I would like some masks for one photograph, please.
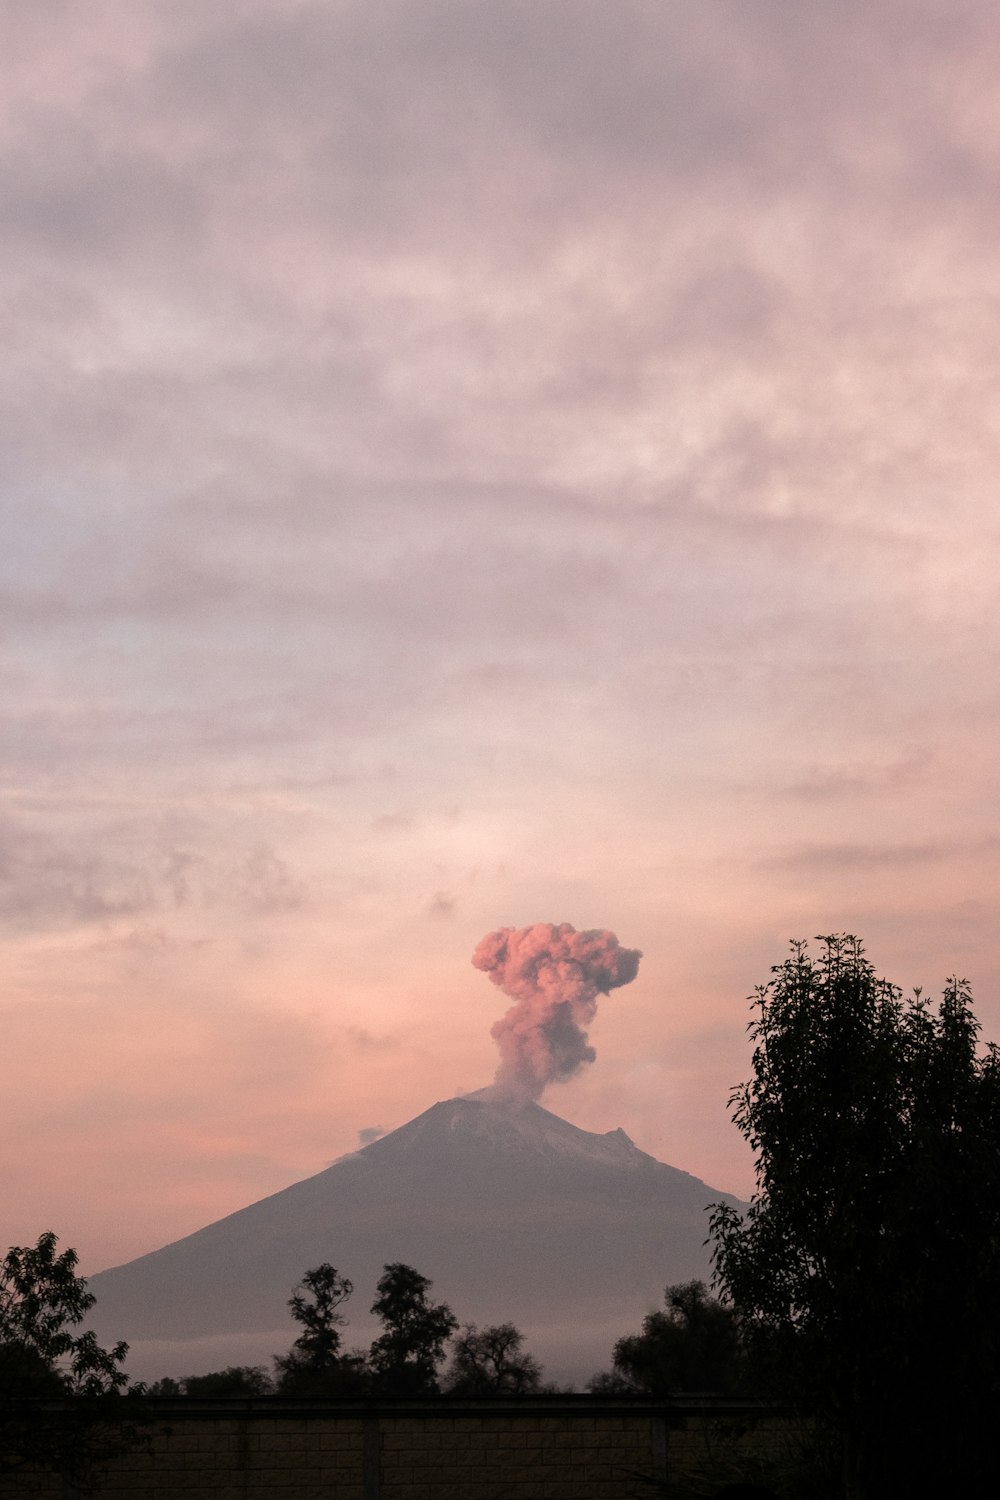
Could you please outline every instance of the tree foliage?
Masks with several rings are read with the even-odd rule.
[[[591,1390],[634,1390],[656,1395],[697,1392],[730,1393],[746,1386],[746,1362],[739,1320],[733,1308],[710,1296],[706,1284],[698,1279],[665,1287],[665,1308],[651,1312],[644,1318],[641,1333],[619,1338],[614,1347],[613,1364],[618,1381],[591,1382]]]
[[[783,1387],[828,1425],[840,1445],[842,1493],[858,1497],[939,1483],[942,1493],[993,1481],[987,1438],[999,1392],[1000,1315],[995,1294],[1000,1270],[1000,1057],[993,1046],[980,1050],[968,982],[951,978],[936,1009],[876,975],[858,939],[845,935],[825,937],[817,959],[799,941],[753,998],[753,1078],[732,1095],[733,1119],[756,1153],[757,1188],[746,1218],[729,1206],[715,1206],[712,1219],[716,1279],[783,1376]]]
[[[340,1329],[347,1323],[340,1309],[353,1293],[353,1283],[328,1262],[306,1271],[288,1302],[290,1313],[303,1329],[287,1355],[274,1358],[278,1389],[284,1395],[352,1394],[363,1385],[364,1359],[356,1353],[343,1354]]]
[[[149,1397],[166,1396],[182,1396],[207,1398],[237,1396],[262,1396],[274,1393],[274,1382],[264,1366],[230,1366],[221,1370],[180,1378],[164,1377],[148,1387],[146,1393]]]
[[[54,1464],[68,1479],[79,1479],[134,1440],[134,1428],[108,1417],[107,1402],[130,1389],[128,1378],[122,1366],[128,1347],[123,1341],[108,1349],[101,1347],[92,1331],[78,1328],[96,1300],[76,1271],[78,1258],[73,1248],[58,1252],[56,1234],[47,1230],[33,1246],[11,1246],[0,1263],[0,1472],[16,1470],[33,1463]],[[60,1398],[53,1406],[28,1416],[19,1404],[30,1397]]]
[[[121,1341],[110,1350],[102,1349],[92,1331],[75,1331],[96,1300],[83,1277],[76,1275],[78,1256],[72,1248],[57,1254],[57,1236],[50,1231],[43,1233],[34,1246],[10,1246],[0,1265],[0,1372],[6,1370],[3,1394],[53,1393],[57,1389],[73,1395],[98,1396],[125,1390],[129,1380],[121,1366],[129,1347]]]
[[[438,1390],[436,1372],[445,1355],[445,1345],[459,1324],[448,1305],[431,1303],[428,1295],[432,1282],[405,1263],[390,1263],[385,1265],[371,1310],[381,1321],[384,1332],[370,1345],[369,1362],[377,1390],[396,1395],[419,1395],[432,1393]]]
[[[452,1360],[444,1381],[444,1389],[448,1394],[468,1396],[519,1396],[537,1392],[541,1386],[542,1369],[537,1360],[523,1349],[524,1336],[511,1322],[480,1328],[471,1323],[464,1326],[453,1347]]]
[[[296,1355],[316,1369],[326,1368],[336,1363],[340,1354],[341,1340],[340,1329],[347,1321],[338,1309],[353,1294],[353,1284],[328,1262],[304,1273],[302,1282],[294,1291],[288,1305],[293,1317],[304,1329],[292,1346]]]

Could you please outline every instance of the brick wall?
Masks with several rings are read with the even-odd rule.
[[[755,1473],[756,1456],[774,1449],[784,1429],[781,1414],[747,1403],[689,1399],[663,1403],[567,1396],[492,1402],[311,1403],[278,1399],[160,1400],[147,1404],[145,1437],[131,1453],[112,1462],[92,1493],[96,1500],[339,1500],[638,1500],[641,1496],[710,1494],[713,1472],[722,1480]],[[0,1481],[0,1500],[71,1500],[57,1475],[38,1474]]]
[[[462,1500],[471,1494],[489,1500],[615,1500],[629,1491],[623,1485],[631,1473],[652,1471],[655,1463],[649,1416],[619,1414],[486,1412],[433,1418],[389,1414],[381,1419],[381,1478],[379,1500]]]

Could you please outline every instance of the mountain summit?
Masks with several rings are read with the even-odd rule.
[[[473,1093],[437,1103],[407,1124],[352,1155],[377,1154],[380,1146],[396,1157],[404,1151],[430,1149],[431,1154],[470,1149],[477,1155],[495,1153],[513,1167],[519,1158],[521,1167],[527,1167],[528,1160],[639,1168],[655,1163],[655,1159],[638,1149],[621,1128],[602,1134],[587,1132],[532,1102],[512,1102],[489,1087]]]
[[[258,1361],[289,1346],[294,1331],[285,1306],[291,1290],[307,1268],[329,1260],[356,1284],[345,1342],[366,1342],[373,1332],[367,1310],[383,1263],[404,1260],[434,1280],[434,1295],[448,1301],[461,1321],[517,1323],[554,1379],[580,1379],[609,1364],[613,1339],[637,1328],[643,1314],[661,1301],[664,1284],[708,1274],[706,1206],[713,1201],[737,1201],[638,1149],[622,1129],[602,1134],[585,1131],[532,1102],[514,1103],[488,1090],[439,1102],[406,1124],[312,1176],[148,1255],[90,1277],[100,1335],[127,1339],[133,1351],[130,1367],[136,1375],[184,1374],[226,1363]]]

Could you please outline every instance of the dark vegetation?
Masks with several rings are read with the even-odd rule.
[[[542,1391],[542,1371],[537,1361],[523,1349],[523,1336],[511,1322],[480,1329],[473,1323],[465,1325],[456,1340],[445,1387],[450,1394],[475,1397],[528,1395]]]
[[[371,1345],[369,1360],[375,1391],[395,1395],[420,1395],[434,1392],[437,1388],[436,1371],[445,1356],[445,1345],[459,1323],[447,1305],[429,1301],[430,1280],[402,1262],[386,1265],[377,1287],[377,1294],[371,1310],[381,1320],[383,1332]]]
[[[541,1366],[523,1350],[523,1335],[510,1323],[479,1329],[473,1323],[465,1326],[455,1341],[451,1364],[442,1376],[439,1372],[459,1323],[448,1306],[430,1299],[431,1281],[406,1263],[386,1264],[371,1308],[383,1328],[368,1349],[344,1349],[341,1331],[347,1320],[341,1309],[353,1291],[352,1283],[329,1263],[308,1270],[287,1304],[293,1318],[303,1329],[286,1355],[275,1357],[273,1378],[263,1366],[233,1367],[209,1375],[157,1381],[148,1391],[152,1395],[216,1396],[220,1395],[357,1396],[512,1395],[541,1390]]]
[[[209,1398],[236,1396],[254,1397],[274,1394],[274,1382],[264,1366],[230,1366],[218,1371],[177,1379],[170,1377],[164,1377],[146,1388],[147,1394],[154,1396],[185,1396]]]
[[[78,1328],[96,1299],[86,1289],[86,1280],[76,1274],[77,1256],[71,1248],[58,1254],[56,1235],[46,1231],[34,1246],[9,1248],[0,1265],[0,1474],[8,1474],[37,1463],[55,1464],[69,1483],[83,1482],[106,1461],[134,1441],[136,1428],[122,1420],[122,1401],[140,1388],[131,1386],[122,1367],[128,1346],[120,1342],[108,1351],[99,1346],[93,1333]],[[16,1403],[28,1397],[57,1398],[51,1408],[27,1422]]]
[[[725,1204],[712,1209],[711,1232],[717,1297],[698,1281],[667,1286],[664,1305],[613,1347],[613,1369],[589,1382],[594,1394],[728,1393],[773,1396],[801,1415],[804,1446],[781,1482],[782,1493],[848,1500],[907,1493],[992,1493],[996,1487],[991,1439],[1000,1386],[1000,1054],[994,1046],[980,1046],[968,983],[952,978],[936,1007],[878,977],[856,937],[824,937],[818,958],[800,942],[752,998],[753,1077],[732,1095],[733,1119],[755,1152],[757,1187],[746,1215]],[[368,1349],[343,1347],[350,1280],[326,1262],[305,1272],[287,1304],[299,1334],[272,1368],[242,1366],[155,1384],[147,1394],[201,1396],[520,1396],[543,1392],[542,1371],[513,1324],[460,1326],[450,1307],[431,1298],[432,1282],[402,1262],[385,1265],[371,1309],[382,1329]],[[71,1479],[84,1477],[123,1442],[121,1423],[107,1423],[108,1406],[148,1392],[126,1380],[124,1343],[105,1351],[79,1326],[93,1303],[71,1249],[58,1254],[50,1232],[33,1247],[12,1247],[0,1268],[0,1473],[44,1457]],[[17,1408],[20,1397],[59,1398],[37,1422],[26,1423]]]
[[[340,1329],[347,1323],[339,1308],[353,1293],[353,1284],[327,1262],[307,1272],[289,1300],[289,1311],[303,1329],[287,1355],[275,1357],[275,1383],[269,1387],[288,1395],[319,1395],[340,1396],[362,1393],[366,1387],[364,1354],[360,1352],[343,1353]]]
[[[664,1309],[651,1312],[644,1318],[641,1332],[618,1339],[613,1350],[614,1371],[595,1376],[587,1387],[596,1394],[642,1394],[666,1396],[684,1393],[746,1394],[760,1382],[751,1366],[740,1319],[732,1307],[710,1296],[704,1283],[696,1280],[666,1287]]]
[[[992,1437],[1000,1388],[1000,1055],[994,1045],[982,1048],[967,981],[951,978],[936,1009],[878,976],[855,936],[824,937],[818,959],[800,942],[753,997],[753,1077],[731,1097],[735,1122],[756,1152],[757,1189],[745,1219],[729,1206],[716,1206],[711,1219],[717,1284],[740,1318],[744,1338],[772,1391],[792,1403],[811,1423],[816,1471],[811,1492],[857,1500],[876,1495],[995,1493],[997,1459]]]

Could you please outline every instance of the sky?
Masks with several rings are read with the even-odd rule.
[[[602,999],[589,1035],[597,1060],[542,1101],[588,1130],[625,1129],[642,1148],[728,1192],[749,1193],[753,1163],[727,1112],[730,1089],[749,1075],[748,997],[796,937],[851,930],[886,976],[936,995],[951,972],[970,978],[985,1036],[1000,1036],[998,617],[1000,404],[1000,17],[980,0],[269,0],[6,0],[0,61],[0,1027],[0,1239],[26,1244],[51,1227],[90,1273],[155,1248],[311,1173],[439,1100],[489,1083],[499,1058],[490,1031],[507,1002],[469,960],[484,933],[543,922],[607,929],[644,954],[635,981]]]

